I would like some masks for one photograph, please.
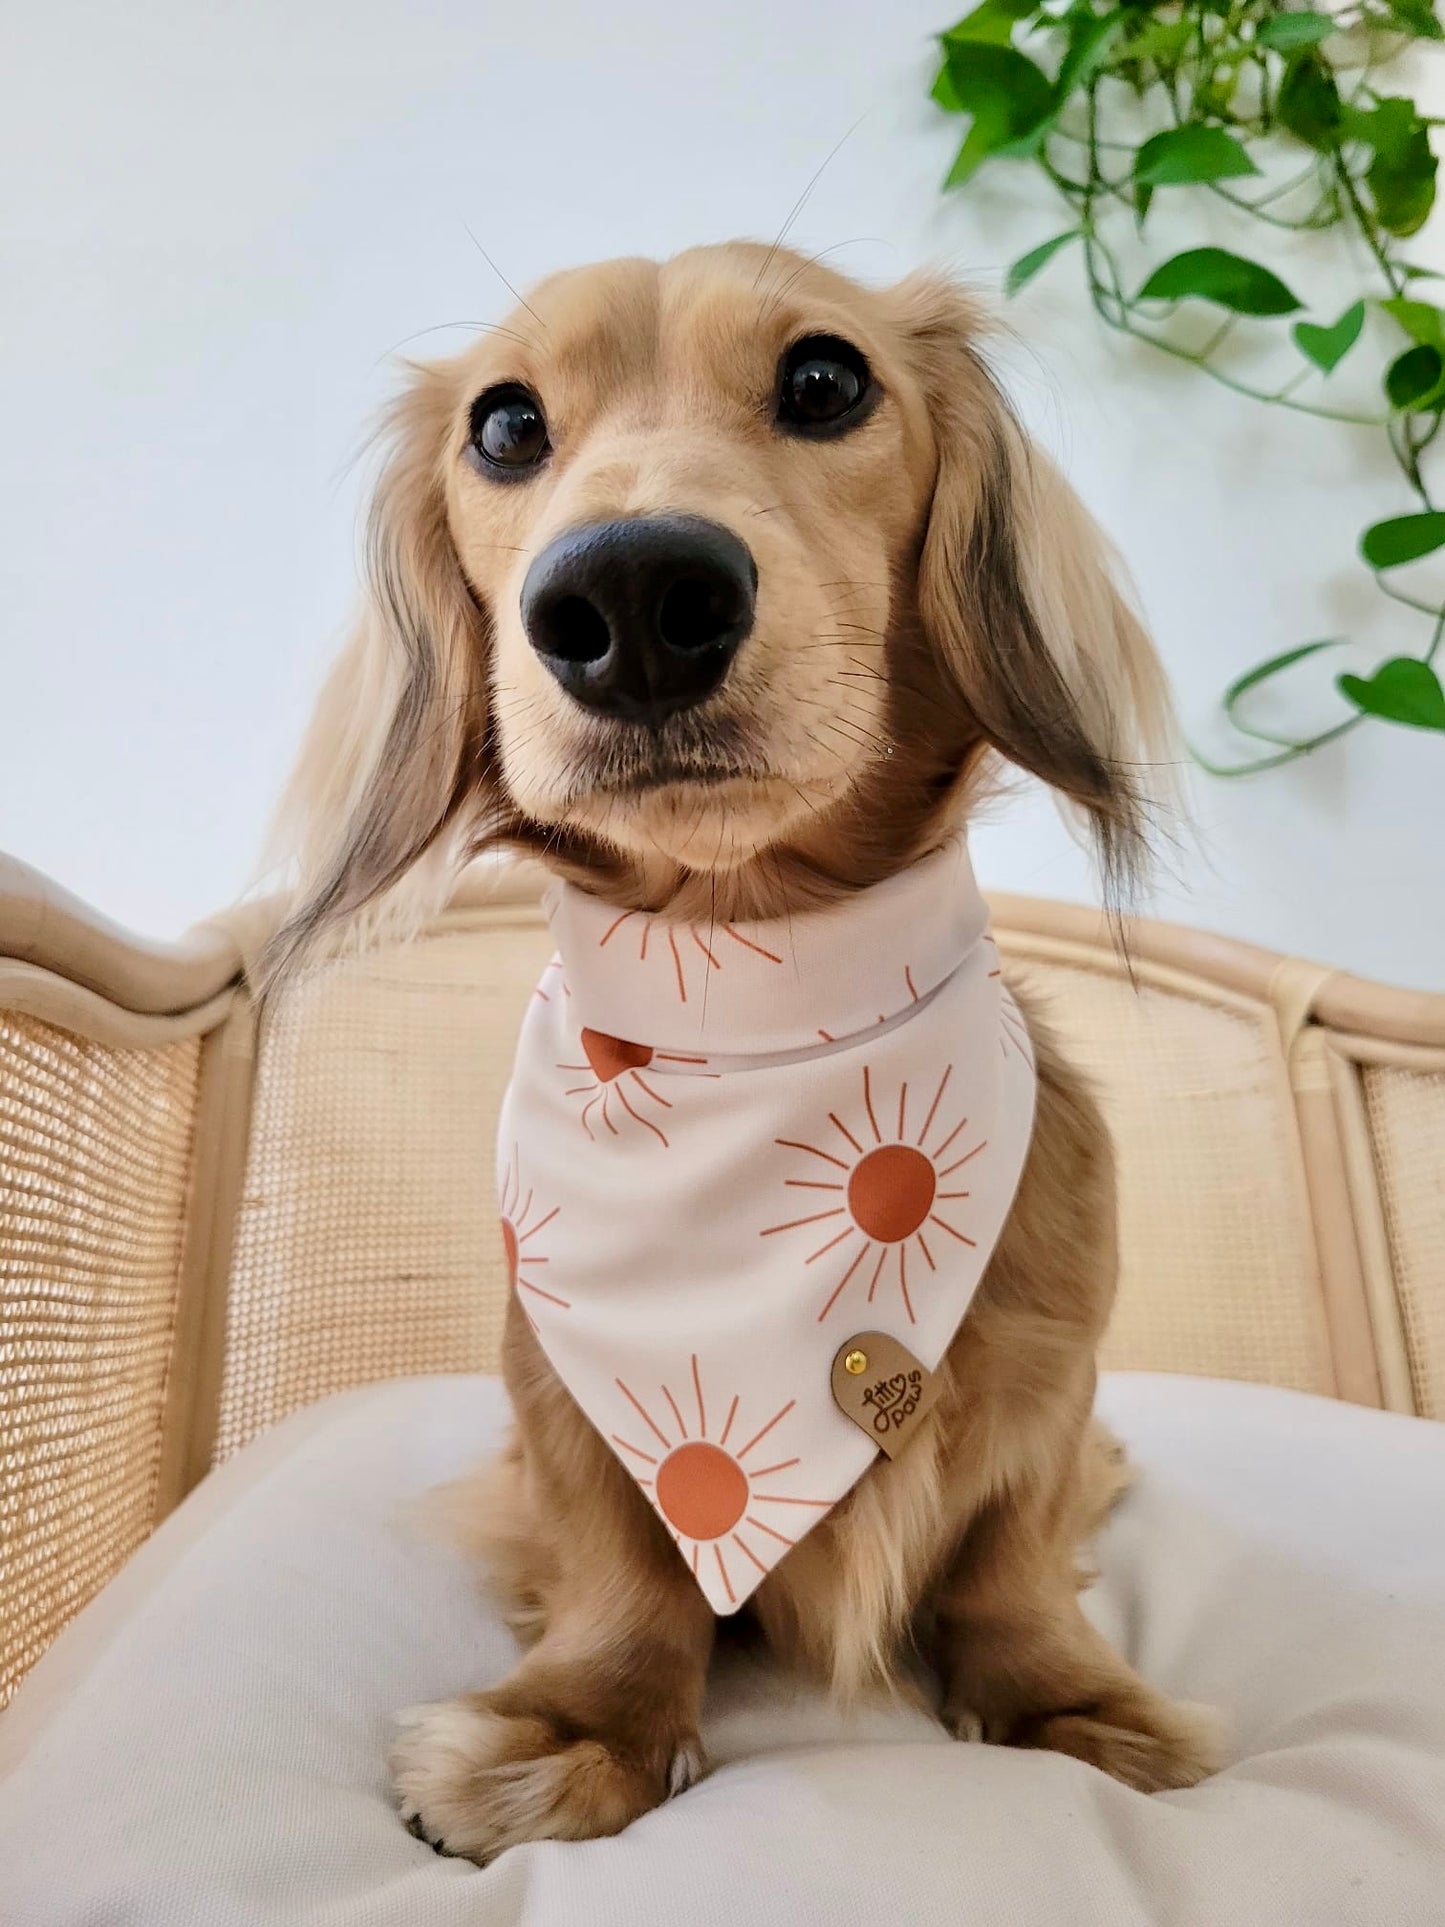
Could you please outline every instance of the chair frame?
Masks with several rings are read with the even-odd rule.
[[[1390,987],[1225,937],[1146,918],[1113,925],[1095,910],[1002,892],[990,900],[1005,960],[1086,968],[1274,1022],[1294,1124],[1337,1396],[1359,1403],[1412,1414],[1419,1406],[1376,1145],[1367,1113],[1364,1078],[1376,1066],[1445,1076],[1445,995]],[[149,1051],[201,1038],[186,1207],[174,1293],[172,1336],[162,1407],[152,1526],[177,1504],[212,1466],[225,1357],[228,1286],[245,1174],[257,1049],[258,1013],[248,986],[248,963],[275,917],[276,902],[251,904],[198,927],[177,944],[148,943],[117,927],[27,865],[0,856],[0,1008],[107,1048]],[[541,875],[533,866],[477,863],[462,876],[434,931],[539,925]],[[0,1209],[0,1260],[5,1259],[5,1218]]]

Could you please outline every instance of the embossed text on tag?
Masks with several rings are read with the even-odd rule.
[[[831,1385],[835,1403],[888,1457],[898,1457],[937,1398],[943,1384],[940,1375],[929,1371],[901,1342],[882,1332],[861,1332],[849,1337],[838,1349],[832,1364]]]

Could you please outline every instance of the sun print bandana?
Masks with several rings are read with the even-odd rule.
[[[1029,1035],[1003,979],[964,845],[953,842],[903,873],[830,908],[787,919],[695,926],[613,907],[570,885],[553,886],[547,909],[558,948],[531,1001],[499,1124],[498,1173],[503,1238],[515,1291],[551,1364],[661,1517],[715,1612],[732,1613],[804,1533],[847,1493],[877,1456],[879,1445],[833,1401],[832,1365],[854,1333],[884,1333],[932,1372],[960,1325],[1007,1216],[1028,1146],[1036,1087]]]

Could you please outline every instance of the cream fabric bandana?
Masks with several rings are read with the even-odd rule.
[[[571,886],[554,886],[547,906],[558,948],[533,997],[499,1124],[498,1171],[504,1241],[516,1290],[549,1361],[663,1519],[715,1612],[735,1611],[786,1552],[860,1478],[880,1448],[833,1400],[831,1371],[849,1337],[865,1331],[895,1337],[928,1372],[938,1365],[965,1314],[1011,1205],[1031,1132],[1035,1083],[1028,1032],[1006,988],[964,846],[955,842],[900,875],[827,910],[779,921],[693,926],[618,910]],[[895,1392],[862,1381],[880,1431]]]

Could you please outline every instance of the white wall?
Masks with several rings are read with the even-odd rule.
[[[249,0],[248,5],[50,2],[8,14],[0,109],[0,422],[0,841],[126,922],[173,933],[244,886],[266,812],[352,597],[359,482],[347,465],[388,382],[387,356],[459,344],[440,324],[493,320],[510,300],[468,238],[467,225],[516,284],[559,264],[740,234],[773,235],[828,151],[857,122],[796,224],[792,238],[864,277],[889,278],[928,258],[994,283],[1004,262],[1063,225],[1051,211],[1019,212],[1011,176],[971,203],[936,194],[957,133],[926,101],[930,33],[949,22],[951,0],[732,0],[728,7],[617,0],[605,10],[573,0]],[[1012,315],[1029,347],[1012,355],[1022,407],[1129,555],[1190,727],[1203,734],[1222,683],[1259,655],[1355,621],[1370,606],[1364,576],[1347,561],[1363,522],[1410,506],[1331,429],[1263,412],[1085,329],[1064,262]],[[1198,843],[1181,845],[1157,902],[1167,913],[1389,978],[1445,988],[1444,739],[1380,727],[1289,771],[1241,784],[1195,783]],[[977,841],[985,881],[1074,897],[1089,893],[1086,868],[1045,807],[1025,797]],[[1372,629],[1374,655],[1407,633]]]

